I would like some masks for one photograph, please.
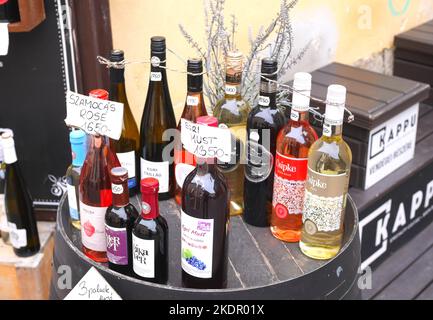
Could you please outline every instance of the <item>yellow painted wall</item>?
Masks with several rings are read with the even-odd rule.
[[[385,48],[392,47],[394,35],[420,24],[433,18],[433,0],[300,0],[292,13],[296,42],[306,43],[309,39],[304,38],[314,38],[312,49],[308,51],[305,63],[299,66],[307,70],[323,65],[333,60],[349,64]],[[114,47],[125,50],[127,60],[149,59],[150,36],[163,34],[167,39],[167,46],[185,58],[194,56],[194,51],[189,47],[179,31],[178,24],[182,24],[204,46],[203,0],[110,0],[111,19],[113,34]],[[280,0],[226,0],[226,18],[235,13],[239,21],[238,33],[236,40],[238,48],[245,52],[249,49],[248,40],[248,27],[256,34],[261,25],[266,25],[277,12],[280,4]],[[140,121],[148,83],[149,66],[144,64],[135,64],[127,66],[126,75],[128,96],[136,119]],[[181,111],[184,102],[186,86],[186,76],[169,71],[170,90],[177,117]],[[168,54],[168,64],[174,68],[184,69],[184,64],[172,54]],[[398,13],[408,4],[406,13]],[[390,11],[390,2],[397,12]]]

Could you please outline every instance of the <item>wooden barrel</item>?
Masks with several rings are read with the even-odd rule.
[[[58,273],[59,267],[65,265],[72,269],[72,289],[93,265],[123,299],[193,299],[197,300],[210,299],[237,300],[260,299],[357,299],[361,297],[358,285],[358,272],[360,264],[360,240],[358,232],[358,214],[353,201],[349,195],[346,211],[344,246],[336,257],[328,261],[317,261],[304,256],[299,249],[298,244],[284,243],[275,239],[267,228],[258,228],[246,225],[240,217],[232,217],[229,244],[229,257],[228,288],[219,290],[202,290],[181,288],[180,239],[180,212],[173,200],[160,203],[161,214],[166,218],[170,229],[169,266],[169,278],[168,285],[159,285],[135,279],[109,270],[106,265],[96,263],[87,258],[81,251],[81,235],[68,223],[67,197],[63,197],[58,210],[51,289],[51,299],[62,299],[69,293],[70,289],[60,289],[57,284],[62,272]],[[138,199],[134,198],[133,203],[138,205]]]

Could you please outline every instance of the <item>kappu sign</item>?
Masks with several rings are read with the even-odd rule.
[[[86,133],[95,135],[97,134],[104,135],[116,140],[120,139],[123,120],[123,111],[124,107],[122,103],[115,102],[107,100],[103,100],[83,95],[68,90],[66,97],[67,115],[65,121],[68,126],[78,127],[85,131]]]
[[[201,158],[218,158],[219,161],[229,163],[231,159],[231,144],[232,142],[230,130],[197,124],[181,118],[181,141],[185,149],[189,152]]]

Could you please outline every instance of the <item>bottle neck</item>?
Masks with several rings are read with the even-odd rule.
[[[197,94],[202,92],[203,90],[203,75],[188,75],[187,78],[187,88],[188,94]]]
[[[142,204],[141,217],[146,220],[151,220],[155,219],[159,216],[159,212],[158,193],[156,192],[154,193],[142,193]]]
[[[293,107],[292,108],[290,118],[292,121],[299,122],[308,122],[309,120],[309,112],[307,111],[300,111]]]
[[[72,142],[71,147],[73,154],[73,156],[72,165],[76,167],[82,167],[86,157],[86,145],[83,141],[83,143],[79,143],[77,144],[73,143]]]
[[[156,82],[161,81],[165,78],[166,74],[166,70],[165,68],[166,64],[165,59],[166,61],[166,53],[164,52],[155,52],[151,51],[151,61],[154,60],[159,61],[159,64],[152,64],[151,62],[151,81],[155,81]]]
[[[210,172],[212,172],[216,170],[216,158],[196,158],[197,166],[197,174],[200,175],[204,175]]]
[[[112,196],[113,206],[118,207],[124,207],[129,204],[129,191],[128,187],[127,180],[119,184],[112,183]]]
[[[338,138],[342,137],[343,127],[343,121],[336,121],[330,120],[325,118],[323,128],[323,136],[327,138]]]
[[[111,84],[123,84],[124,86],[125,79],[124,74],[125,70],[123,69],[111,68],[110,71],[110,80]]]
[[[228,99],[235,99],[240,97],[241,95],[241,91],[242,73],[237,73],[233,74],[228,72],[226,73],[225,94],[225,98]]]
[[[262,107],[274,109],[277,108],[276,94],[277,90],[277,83],[262,79],[260,84],[260,88],[259,105]]]
[[[3,149],[4,155],[4,162],[7,164],[12,164],[17,162],[17,156],[16,152],[15,147],[11,146],[12,147],[6,147]]]

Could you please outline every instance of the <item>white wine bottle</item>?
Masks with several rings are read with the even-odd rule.
[[[309,153],[303,216],[303,226],[301,234],[300,248],[303,253],[311,258],[324,260],[332,258],[338,254],[342,243],[344,218],[352,159],[352,152],[342,136],[342,131],[346,97],[346,87],[339,85],[332,85],[328,88],[327,103],[322,137],[311,146]]]
[[[10,240],[14,249],[15,254],[20,257],[26,257],[39,253],[40,245],[36,221],[34,213],[32,200],[21,172],[16,153],[15,148],[14,140],[11,133],[7,132],[2,134],[2,141],[4,153],[4,161],[6,164],[5,187],[5,205],[10,235]]]

